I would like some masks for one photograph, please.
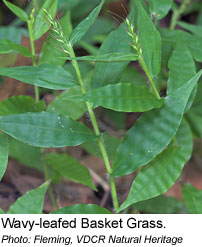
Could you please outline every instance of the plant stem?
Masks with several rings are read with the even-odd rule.
[[[115,211],[118,211],[119,207],[117,192],[114,178],[112,175],[112,170],[107,152],[105,148],[104,144],[98,125],[95,115],[90,103],[86,101],[86,104],[90,117],[93,127],[94,131],[96,136],[98,136],[98,144],[104,161],[109,178],[110,183],[111,191],[112,198]],[[86,94],[86,90],[82,79],[81,73],[79,68],[78,63],[76,60],[72,60],[72,63],[76,72],[81,88],[82,94]],[[69,44],[69,47],[70,57],[75,57],[75,54],[71,44]]]
[[[34,24],[33,18],[34,18],[32,14],[31,16],[31,20],[28,20],[27,23],[29,35],[31,49],[32,59],[32,64],[33,66],[37,66],[36,55],[35,51],[35,47],[33,35],[33,22]],[[52,189],[50,184],[50,186],[48,190],[49,196],[54,210],[57,210],[57,205],[55,197]],[[43,163],[44,169],[45,181],[48,181],[49,179],[48,168],[46,163],[44,159],[44,150],[42,147],[41,150],[43,157]],[[35,90],[35,99],[36,103],[39,102],[39,88],[36,86],[34,86]],[[31,12],[34,13],[34,12],[35,11]]]
[[[150,82],[155,94],[156,94],[157,98],[159,99],[161,98],[156,87],[152,77],[150,74],[145,62],[142,56],[139,56],[139,62],[147,77],[149,81]]]
[[[174,29],[177,24],[177,22],[180,17],[184,12],[185,11],[187,6],[191,1],[192,0],[183,0],[183,1],[179,8],[175,10],[174,10],[171,21],[170,28],[171,30],[175,30]]]
[[[35,66],[37,65],[36,61],[36,57],[35,48],[33,34],[33,22],[30,20],[28,20],[27,23],[29,35],[31,49],[32,57],[32,65]],[[35,92],[35,101],[38,102],[39,102],[39,90],[38,86],[34,86]]]

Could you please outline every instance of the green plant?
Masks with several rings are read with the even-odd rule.
[[[44,171],[46,182],[36,189],[28,192],[17,200],[9,209],[8,213],[41,213],[43,208],[43,199],[51,179],[64,177],[71,181],[85,185],[96,191],[89,171],[76,160],[68,155],[61,148],[59,153],[47,153],[46,149],[82,145],[89,152],[102,157],[108,174],[114,211],[118,213],[130,207],[129,211],[144,210],[155,212],[155,203],[162,203],[165,212],[171,213],[185,208],[184,204],[175,199],[162,196],[179,178],[185,165],[192,156],[193,142],[193,136],[201,138],[202,134],[201,125],[201,111],[199,107],[202,103],[200,97],[201,85],[197,90],[197,83],[202,75],[202,70],[196,71],[196,61],[199,68],[202,60],[200,25],[195,26],[187,23],[179,22],[180,16],[186,11],[190,1],[184,0],[181,6],[177,7],[172,0],[159,1],[155,0],[133,0],[130,4],[131,12],[122,24],[114,30],[104,31],[103,26],[107,20],[99,19],[101,26],[96,20],[105,2],[104,0],[98,1],[89,15],[72,28],[71,19],[75,15],[74,9],[81,1],[72,1],[72,4],[66,6],[65,1],[50,0],[42,1],[40,7],[36,1],[32,1],[34,6],[28,14],[29,8],[26,12],[8,1],[3,0],[9,9],[22,21],[26,22],[31,50],[6,38],[0,40],[1,48],[1,53],[19,53],[24,56],[32,58],[32,66],[0,67],[0,75],[10,77],[35,86],[35,101],[29,96],[16,96],[8,98],[0,103],[0,128],[2,132],[0,136],[1,154],[0,179],[4,174],[7,166],[8,154],[22,163]],[[144,113],[126,133],[122,141],[110,135],[105,136],[100,129],[94,110],[98,106],[115,112],[116,119],[124,113],[139,112]],[[57,203],[50,185],[49,193],[54,209],[54,213],[111,213],[105,209],[94,205],[77,205],[57,210]],[[202,213],[201,192],[186,184],[183,188],[183,195],[186,206],[193,213]],[[137,171],[127,199],[120,205],[118,199],[115,178]],[[40,97],[41,88],[48,90],[65,90],[54,99],[47,107]],[[49,33],[40,54],[36,54],[35,41],[44,35],[49,29]],[[171,9],[173,13],[169,29],[160,28],[160,20],[164,18]],[[86,111],[89,115],[92,128],[86,126],[78,120]],[[90,55],[79,57],[74,55],[77,47],[83,48]],[[63,15],[59,22],[55,20],[57,9],[63,6]],[[142,73],[128,63],[135,61],[140,65]],[[177,24],[186,30],[180,30],[174,29]],[[29,155],[22,157],[25,147]],[[98,42],[102,43],[99,49],[94,44]],[[110,142],[110,153],[105,147]],[[33,201],[39,204],[31,208]],[[167,204],[171,205],[173,212],[166,206]],[[14,28],[15,34],[21,30]],[[147,202],[152,205],[149,210]],[[106,24],[112,27],[112,22]]]

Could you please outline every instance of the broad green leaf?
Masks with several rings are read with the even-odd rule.
[[[9,214],[41,214],[43,209],[44,201],[44,197],[48,188],[49,184],[49,182],[45,182],[45,183],[35,189],[31,190],[27,192],[22,196],[17,199],[15,203],[11,205],[7,212]]]
[[[197,93],[198,84],[197,84],[192,91],[192,92],[187,103],[187,105],[185,109],[185,113],[187,113],[190,109],[191,108]]]
[[[202,114],[200,110],[200,112],[198,111],[194,108],[190,110],[186,116],[186,118],[190,125],[192,129],[192,131],[195,137],[200,138],[202,138]]]
[[[87,108],[85,102],[79,101],[64,100],[61,98],[68,97],[69,97],[73,95],[78,94],[82,91],[81,90],[79,86],[75,86],[77,87],[70,88],[69,90],[63,92],[52,101],[49,105],[47,111],[49,112],[61,114],[63,116],[68,116],[74,120],[76,120],[80,118],[87,110]]]
[[[88,16],[88,17],[78,24],[71,34],[70,36],[70,40],[72,44],[74,44],[80,41],[81,39],[86,33],[93,24],[98,16],[104,4],[105,0],[101,0],[101,2]]]
[[[18,17],[22,20],[26,22],[28,20],[28,16],[27,16],[26,12],[19,7],[8,1],[4,0],[3,1],[10,10]]]
[[[4,116],[13,114],[17,114],[29,112],[37,112],[44,111],[46,107],[44,100],[37,103],[36,103],[32,97],[28,96],[21,95],[19,96],[15,96],[8,98],[3,101],[0,102],[0,116]]]
[[[73,79],[72,75],[61,66],[57,65],[41,64],[43,65],[35,66],[36,67],[28,66],[22,66],[10,68],[0,68],[0,75],[5,76],[7,76],[23,82],[26,83],[46,88],[59,90],[66,89],[72,87],[76,85],[76,83],[75,79]]]
[[[190,34],[184,31],[179,30],[175,30],[161,29],[161,33],[162,41],[165,45],[165,43],[168,45],[172,45],[172,47],[175,47],[177,42],[178,42],[179,38],[183,37],[183,39],[185,43],[190,51],[195,60],[199,62],[202,62],[202,52],[201,48],[202,44],[202,38],[195,35]]]
[[[168,13],[171,8],[173,1],[174,0],[147,0],[150,4],[150,11],[152,16],[157,19],[161,19],[165,17]]]
[[[130,53],[129,54],[122,52],[118,53],[117,51],[117,53],[103,54],[104,55],[91,56],[75,57],[76,58],[68,57],[65,59],[69,60],[75,60],[86,61],[95,62],[110,63],[114,63],[130,61],[135,61],[139,58],[138,57],[136,54]]]
[[[39,65],[44,63],[49,64],[63,65],[65,63],[66,59],[60,57],[64,56],[64,52],[61,48],[61,43],[54,38],[54,32],[51,30],[50,30],[45,42],[44,42],[40,56],[39,61]],[[59,23],[61,27],[66,38],[68,39],[70,34],[72,30],[72,26],[71,21],[70,12],[67,12],[59,21]]]
[[[29,144],[33,146],[44,147],[57,147],[72,146],[76,146],[88,141],[95,139],[96,137],[87,127],[82,124],[78,122],[74,121],[67,117],[61,117],[61,115],[44,112],[39,113],[29,113],[12,115],[8,116],[0,117],[0,129],[16,139],[25,143]]]
[[[168,62],[170,58],[174,48],[175,48],[177,42],[178,42],[177,40],[175,44],[174,44],[166,40],[166,38],[163,34],[162,36],[162,32],[161,32],[163,29],[158,30],[160,31],[162,40],[161,45],[161,50],[162,66],[164,70],[165,68],[167,72]]]
[[[178,22],[178,25],[188,31],[189,31],[195,35],[199,37],[202,37],[202,27],[201,25],[199,26],[184,22]]]
[[[202,74],[202,70],[195,75],[195,76],[176,91],[167,97],[166,97],[164,105],[162,108],[153,110],[145,113],[138,119],[133,127],[129,130],[120,146],[117,151],[117,155],[115,161],[113,165],[113,172],[114,176],[122,176],[130,173],[134,171],[138,168],[150,162],[160,153],[166,148],[176,133],[181,123],[185,108],[188,100],[193,89]]]
[[[47,32],[50,26],[50,23],[47,23],[46,18],[46,14],[44,10],[44,9],[50,13],[54,20],[54,18],[56,13],[58,0],[46,0],[39,10],[35,18],[33,34],[34,38],[34,40],[38,39],[46,32]]]
[[[64,7],[66,11],[66,9],[69,10],[70,10],[76,7],[77,5],[78,7],[78,4],[83,0],[70,0],[68,1],[64,0],[60,0],[58,3],[58,8],[64,9]]]
[[[194,61],[190,52],[187,47],[182,40],[179,40],[175,49],[173,52],[168,64],[169,70],[169,77],[167,91],[167,95],[171,94],[186,83],[187,81],[195,75],[196,71],[196,69]]]
[[[111,214],[111,212],[106,209],[96,205],[92,204],[79,204],[69,207],[65,207],[60,209],[56,211],[51,213],[52,214]]]
[[[129,62],[128,60],[128,62],[114,63],[96,63],[95,69],[94,72],[92,79],[91,86],[93,89],[105,86],[105,85],[117,83],[119,80],[122,73],[127,66]],[[127,41],[128,39],[128,35],[126,31],[125,32],[126,25],[124,22],[118,29],[110,33],[100,48],[98,53],[97,56],[99,56],[111,53],[120,53],[118,52],[130,53],[132,49],[130,45]]]
[[[41,151],[41,149],[36,147],[31,146],[21,142],[15,139],[10,137],[9,140],[9,157],[10,157],[16,160],[22,164],[28,167],[29,167],[42,171],[44,171],[43,164],[43,159]]]
[[[94,185],[90,174],[87,168],[79,163],[76,159],[65,154],[60,154],[52,153],[45,156],[45,162],[55,170],[62,176],[64,177],[70,181],[82,184],[87,186],[94,190],[96,190],[96,189],[95,185]]]
[[[113,136],[111,136],[107,134],[103,134],[102,137],[102,139],[104,143],[106,149],[110,160],[113,160],[116,154],[116,151],[121,141],[121,139]],[[90,141],[92,142],[87,142],[83,144],[82,145],[83,148],[89,153],[93,155],[98,157],[103,158],[102,153],[101,155],[100,149],[97,142],[95,141]]]
[[[183,193],[183,198],[186,205],[189,210],[192,214],[202,214],[202,190],[199,190],[195,188],[191,185],[189,184],[185,184],[182,191]]]
[[[1,39],[0,42],[0,54],[12,53],[12,52],[16,53],[20,53],[22,55],[26,57],[31,57],[32,55],[29,49],[28,48],[15,43],[7,39]]]
[[[137,0],[139,1],[135,1],[135,23],[136,33],[138,36],[138,41],[142,49],[143,57],[149,71],[152,76],[156,76],[159,74],[161,67],[161,37],[159,33],[153,24],[152,21],[146,12],[143,6],[142,5],[141,1]]]
[[[201,62],[202,62],[202,51],[201,49],[202,41],[201,37],[198,37],[194,35],[190,34],[186,32],[183,32],[184,39],[186,43],[192,54],[192,55],[196,61]]]
[[[183,212],[181,211],[184,210],[184,203],[179,200],[173,197],[169,197],[161,195],[162,196],[160,196],[147,200],[136,203],[135,203],[133,207],[140,211],[144,211],[144,213],[161,214],[171,214]]]
[[[83,20],[92,10],[93,12],[93,9],[97,7],[97,6],[100,2],[100,0],[86,0],[85,2],[81,0],[79,3],[79,5],[74,7],[71,11],[73,21],[74,20]],[[71,1],[73,0],[69,0]],[[77,1],[79,0],[75,0]]]
[[[137,69],[131,66],[128,66],[124,71],[121,77],[120,82],[121,83],[133,83],[135,85],[142,86],[146,85],[146,80],[142,73]]]
[[[17,27],[9,26],[3,26],[1,27],[0,28],[0,39],[2,40],[6,40],[6,39],[11,41],[17,44],[21,44],[21,40],[22,34],[26,36],[27,36],[27,32],[26,29]]]
[[[97,37],[99,37],[101,35],[106,35],[110,33],[115,27],[116,26],[114,21],[111,19],[106,18],[101,16],[99,16],[95,21],[94,23],[82,39],[82,41],[84,41],[88,43],[97,43]]]
[[[6,170],[8,159],[9,146],[8,145],[8,138],[6,134],[2,133],[0,133],[0,182]]]
[[[161,107],[163,105],[164,99],[158,99],[151,93],[149,91],[146,87],[140,86],[136,86],[132,84],[126,83],[118,83],[120,84],[109,85],[90,91],[85,95],[83,96],[84,100],[94,103],[95,105],[104,107],[115,111],[128,112],[144,112],[152,109]]]
[[[198,85],[198,88],[196,96],[192,106],[190,110],[185,116],[190,125],[190,126],[195,137],[200,138],[202,138],[202,111],[201,113],[202,105],[202,97],[201,99],[202,91],[202,85],[201,80]]]
[[[133,183],[128,197],[125,202],[121,205],[120,210],[122,210],[131,205],[137,202],[149,199],[157,196],[167,191],[173,185],[180,175],[184,166],[191,156],[193,147],[192,134],[189,126],[184,120],[177,133],[176,138],[177,145],[166,149],[161,153],[149,164],[144,167],[138,174]]]

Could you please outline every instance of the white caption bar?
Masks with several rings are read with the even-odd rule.
[[[86,246],[91,247],[113,247],[118,246],[137,247],[153,247],[174,246],[189,247],[191,246],[198,247],[202,246],[202,236],[201,229],[202,215],[0,215],[0,246],[7,247],[17,246],[36,247],[58,247],[63,246],[82,247]]]

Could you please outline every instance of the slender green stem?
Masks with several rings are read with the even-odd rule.
[[[175,26],[176,26],[178,21],[180,17],[184,12],[185,11],[187,6],[191,1],[192,0],[183,0],[183,1],[179,8],[175,10],[174,10],[171,21],[170,28],[172,30],[174,30]]]
[[[33,9],[30,20],[27,21],[27,23],[29,35],[31,49],[32,59],[32,64],[33,66],[37,66],[36,55],[35,51],[35,47],[33,33],[34,14],[34,11]],[[56,201],[51,185],[50,186],[48,191],[51,202],[53,206],[54,210],[57,210],[57,205]],[[43,157],[43,161],[44,171],[45,180],[48,181],[49,179],[48,168],[46,163],[44,159],[44,149],[41,149]],[[35,101],[38,102],[39,102],[39,89],[36,85],[35,88]]]
[[[31,49],[32,57],[32,65],[35,66],[37,65],[36,58],[35,48],[33,34],[33,22],[30,20],[28,20],[27,23],[29,35]],[[36,86],[34,86],[35,90],[35,101],[38,102],[39,102],[39,88]]]
[[[152,77],[150,74],[145,62],[142,56],[139,56],[139,62],[147,77],[149,81],[150,82],[155,94],[156,94],[157,98],[159,99],[161,98],[156,87]]]
[[[115,211],[118,211],[119,207],[117,192],[114,178],[112,175],[112,171],[108,155],[102,138],[95,115],[90,103],[88,102],[86,102],[86,104],[90,117],[96,136],[98,136],[98,144],[104,161],[106,168],[107,172],[109,176],[111,191],[112,198]],[[79,63],[75,60],[72,60],[72,63],[76,72],[81,88],[82,93],[84,94],[87,92],[86,91],[82,78],[78,64]],[[75,53],[70,43],[69,47],[70,57],[75,57]]]

